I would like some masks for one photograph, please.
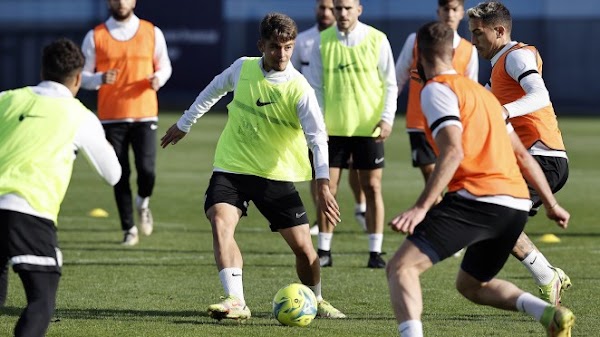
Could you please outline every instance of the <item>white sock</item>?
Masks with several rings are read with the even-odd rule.
[[[547,285],[551,283],[554,277],[555,272],[550,266],[550,265],[545,258],[542,253],[536,250],[534,250],[521,262],[530,273],[534,280],[537,285]]]
[[[316,285],[312,286],[308,286],[314,293],[317,300],[317,302],[319,302],[323,300],[322,294],[321,291],[321,281],[319,281]]]
[[[133,226],[133,227],[126,231],[125,232],[125,233],[129,233],[137,235],[138,233],[138,228],[135,226]]]
[[[383,233],[375,233],[373,234],[368,234],[369,242],[369,252],[374,252],[381,253],[382,244],[383,240]]]
[[[136,207],[139,209],[144,209],[149,207],[149,205],[150,197],[145,197],[143,198],[138,195],[136,197]]]
[[[325,251],[330,251],[331,249],[331,243],[333,235],[333,233],[325,233],[319,232],[318,237],[318,249]]]
[[[550,304],[539,298],[529,293],[524,293],[518,297],[516,302],[516,306],[518,311],[527,313],[533,317],[539,322],[544,311]]]
[[[409,320],[403,322],[399,324],[398,329],[400,336],[401,337],[423,337],[423,333],[422,322],[419,320]]]
[[[366,203],[356,203],[355,206],[355,213],[362,213],[366,212]]]
[[[243,292],[242,269],[240,268],[223,268],[219,273],[219,277],[224,290],[226,296],[232,295],[236,297],[245,305],[245,301]]]

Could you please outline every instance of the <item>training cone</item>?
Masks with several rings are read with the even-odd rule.
[[[88,214],[89,216],[99,218],[105,218],[109,216],[108,212],[105,210],[101,208],[93,208]]]
[[[553,234],[545,234],[540,237],[539,241],[545,243],[558,243],[561,241],[560,238]]]

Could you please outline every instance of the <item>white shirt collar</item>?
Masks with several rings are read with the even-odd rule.
[[[52,81],[41,81],[37,86],[33,87],[34,92],[44,95],[59,97],[73,97],[72,92],[64,85],[60,83]]]
[[[505,46],[497,53],[492,57],[491,62],[492,67],[493,67],[500,57],[509,49],[518,43],[515,41],[511,41]]]

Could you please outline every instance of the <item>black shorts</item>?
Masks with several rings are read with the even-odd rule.
[[[464,198],[454,193],[447,193],[441,203],[435,206],[429,211],[424,219],[415,229],[414,233],[408,237],[421,251],[427,255],[434,264],[452,255],[461,249],[467,247],[461,266],[463,270],[480,281],[486,282],[492,279],[503,267],[528,219],[527,212],[489,203],[480,202]]]
[[[52,272],[61,273],[62,259],[62,253],[58,247],[58,243],[55,224],[50,220],[14,211],[8,210],[0,209],[0,261],[8,260],[13,266],[15,272],[25,271],[48,272]]]
[[[432,147],[429,143],[426,136],[424,132],[408,132],[410,144],[411,151],[412,165],[414,167],[420,167],[429,165],[434,164],[436,160],[436,156]]]
[[[376,138],[370,137],[351,137],[329,136],[328,147],[329,145],[329,163],[330,167],[346,169],[350,167],[359,170],[372,170],[384,167],[384,142],[376,142]]]
[[[269,222],[271,231],[275,232],[279,230],[309,223],[307,214],[299,194],[292,183],[271,180],[251,175],[236,174],[219,172],[213,172],[209,185],[206,192],[204,208],[205,212],[216,203],[226,203],[234,206],[241,210],[243,216],[247,215],[249,202],[252,201]]]
[[[568,178],[569,174],[568,160],[566,158],[534,155],[534,157],[539,164],[544,174],[553,193],[558,192],[565,184]],[[530,212],[530,216],[536,215],[539,208],[542,205],[542,201],[536,191],[530,186],[528,186],[533,206]]]

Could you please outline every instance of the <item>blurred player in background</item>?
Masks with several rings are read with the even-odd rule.
[[[321,282],[319,260],[312,243],[306,211],[293,182],[311,180],[311,169],[306,150],[307,143],[313,154],[315,176],[317,183],[319,208],[330,223],[336,224],[340,221],[338,205],[329,190],[329,177],[327,139],[323,118],[314,93],[304,77],[292,66],[288,66],[297,34],[297,26],[290,17],[279,13],[270,13],[261,20],[258,47],[263,57],[241,57],[209,83],[175,125],[170,127],[161,140],[162,148],[175,144],[189,132],[192,125],[226,94],[234,91],[233,101],[228,105],[228,121],[219,139],[215,153],[213,173],[205,195],[205,213],[212,226],[214,256],[226,297],[223,301],[209,306],[208,313],[212,318],[246,319],[252,316],[244,297],[242,277],[243,258],[233,234],[241,218],[246,215],[251,200],[269,222],[271,230],[280,234],[296,255],[296,272],[301,282],[312,289],[317,299],[317,316],[332,318],[346,318],[344,314],[323,299],[321,292]]]
[[[423,298],[419,279],[421,274],[462,248],[467,247],[456,280],[456,288],[464,297],[477,304],[508,310],[525,312],[540,322],[550,336],[569,337],[575,317],[569,309],[552,305],[520,289],[512,283],[496,278],[506,261],[526,223],[531,205],[528,188],[524,177],[537,192],[546,209],[547,216],[563,228],[567,228],[570,214],[558,204],[538,164],[519,140],[510,123],[506,123],[502,116],[502,107],[494,96],[477,83],[457,73],[453,68],[453,29],[441,22],[432,22],[422,27],[417,34],[419,56],[418,67],[420,75],[425,85],[421,93],[422,108],[427,121],[427,136],[438,156],[435,167],[423,191],[413,206],[392,219],[389,223],[393,230],[409,234],[388,264],[387,272],[391,301],[398,324],[398,331],[401,337],[420,337],[424,336],[422,325]],[[447,192],[440,203],[436,204],[438,197],[447,188]]]
[[[363,8],[359,0],[333,0],[336,25],[321,32],[312,51],[307,79],[315,91],[324,116],[329,138],[330,164],[330,188],[333,194],[337,194],[342,169],[347,167],[348,160],[352,157],[352,168],[358,170],[360,183],[366,197],[366,217],[369,251],[368,268],[385,268],[385,262],[381,256],[383,239],[384,221],[384,206],[381,183],[384,164],[384,141],[391,135],[397,104],[397,88],[392,50],[386,35],[380,31],[359,21]],[[322,219],[319,223],[318,250],[321,266],[326,267],[332,265],[331,247],[334,227]]]
[[[416,33],[412,33],[407,38],[396,63],[396,76],[399,93],[408,81],[408,100],[406,112],[406,127],[409,137],[413,167],[419,167],[426,183],[434,167],[436,158],[433,149],[426,139],[425,132],[426,122],[421,109],[420,98],[420,93],[423,86],[416,74],[417,54]],[[437,16],[439,21],[448,24],[454,31],[453,49],[454,47],[453,64],[454,68],[458,73],[466,76],[477,82],[478,76],[479,63],[476,50],[472,44],[458,35],[457,29],[465,14],[464,5],[464,0],[438,0]],[[438,202],[442,199],[440,195]]]
[[[514,126],[515,132],[542,169],[553,193],[558,192],[565,184],[569,174],[568,159],[553,107],[550,101],[549,94],[542,77],[542,59],[535,47],[511,40],[512,20],[509,10],[500,2],[484,2],[468,10],[469,28],[472,33],[472,41],[481,56],[492,63],[491,79],[486,86],[503,105],[505,118]],[[552,266],[525,233],[521,233],[512,253],[531,274],[539,288],[541,298],[555,305],[559,305],[563,291],[571,286],[570,278],[560,269]],[[529,216],[534,216],[542,202],[536,190],[529,186],[530,194],[533,206]]]
[[[304,75],[308,72],[310,65],[310,56],[316,39],[318,39],[320,32],[332,26],[335,22],[335,18],[333,14],[333,0],[316,0],[315,14],[317,23],[311,28],[298,34],[293,54],[291,58],[292,65]],[[355,218],[361,227],[363,231],[366,231],[366,222],[365,218],[366,210],[366,204],[364,192],[361,189],[357,170],[350,169],[348,175],[348,181],[355,200]],[[318,204],[316,199],[317,195],[315,180],[313,180],[310,185],[311,189],[311,194],[315,208]],[[319,229],[317,222],[310,228],[311,235],[318,235]]]
[[[130,176],[129,147],[133,149],[138,189],[135,201],[141,232],[145,235],[150,235],[153,230],[153,219],[149,204],[155,182],[156,138],[158,111],[157,92],[171,76],[172,70],[163,33],[160,29],[149,22],[138,18],[133,11],[136,4],[136,0],[106,0],[112,17],[88,32],[83,41],[82,48],[86,59],[83,74],[83,89],[98,90],[98,115],[104,127],[108,141],[113,145],[123,169],[123,176],[114,189],[114,193],[124,235],[122,244],[128,246],[136,245],[139,240],[137,227],[134,222],[132,192],[129,180]]]
[[[0,258],[1,274],[6,272],[5,266],[8,261],[22,281],[28,303],[16,325],[14,332],[15,337],[44,337],[55,308],[56,294],[61,273],[62,255],[58,246],[56,224],[60,206],[64,198],[70,180],[76,153],[82,152],[96,171],[112,186],[120,179],[121,169],[112,146],[106,141],[103,129],[97,117],[75,98],[81,84],[84,58],[79,46],[66,39],[59,39],[46,46],[43,51],[41,71],[42,81],[36,86],[0,92]]]

